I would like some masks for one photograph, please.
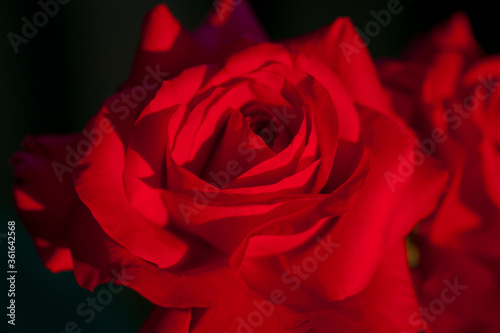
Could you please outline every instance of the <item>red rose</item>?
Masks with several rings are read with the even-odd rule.
[[[38,137],[29,139],[24,151],[13,156],[17,181],[14,192],[19,213],[36,240],[61,257],[40,256],[55,271],[72,266],[77,282],[89,289],[109,281],[128,286],[159,306],[145,326],[144,331],[195,332],[219,332],[252,329],[271,332],[348,330],[355,332],[417,331],[408,318],[418,309],[409,274],[404,239],[416,223],[433,212],[448,176],[429,159],[415,170],[415,136],[394,114],[366,49],[347,59],[339,45],[357,42],[359,37],[349,19],[340,19],[316,33],[280,43],[269,43],[245,2],[234,2],[228,15],[214,12],[193,36],[184,30],[164,5],[156,7],[145,20],[142,38],[129,80],[117,95],[110,97],[82,133],[79,141],[66,137]],[[401,171],[400,161],[408,163],[404,184],[392,185],[390,176]],[[155,86],[154,79],[168,74],[169,79]],[[45,193],[54,188],[64,201]],[[52,166],[58,175],[44,176]],[[230,5],[223,0],[217,8]]]
[[[489,57],[485,56],[475,40],[466,15],[458,13],[446,23],[414,43],[403,61],[386,60],[379,63],[379,71],[383,82],[391,91],[395,108],[402,118],[418,132],[422,151],[442,161],[451,173],[449,188],[435,215],[421,224],[416,232],[416,239],[421,251],[420,265],[415,273],[421,305],[431,309],[423,319],[428,323],[433,331],[442,332],[473,331],[496,332],[500,323],[498,316],[500,308],[498,283],[500,279],[500,251],[497,240],[500,231],[499,196],[500,179],[497,174],[500,167],[499,135],[500,62],[497,56]],[[440,297],[448,291],[447,282],[454,281],[462,288],[450,298]]]

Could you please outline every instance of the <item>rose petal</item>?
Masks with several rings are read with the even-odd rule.
[[[74,152],[81,138],[80,134],[71,134],[69,135],[59,135],[27,136],[23,142],[24,151],[18,151],[11,157],[10,162],[13,166],[14,183],[13,194],[16,210],[34,241],[36,247],[42,261],[51,271],[55,272],[73,269],[66,242],[67,230],[71,222],[69,215],[74,205],[79,201],[73,186],[71,172],[77,161],[71,160],[69,151]]]

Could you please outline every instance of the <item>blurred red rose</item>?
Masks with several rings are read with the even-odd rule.
[[[429,155],[442,161],[451,174],[448,190],[436,213],[420,225],[414,235],[421,252],[420,265],[415,271],[418,295],[422,306],[427,308],[428,312],[422,319],[436,332],[497,332],[500,324],[500,248],[497,241],[500,231],[500,180],[498,171],[500,167],[499,133],[500,125],[500,61],[498,56],[485,56],[475,40],[467,16],[459,12],[447,22],[415,41],[410,47],[404,60],[383,60],[378,63],[378,69],[383,83],[391,93],[395,111],[418,133],[422,151]],[[447,302],[441,301],[440,297],[445,291],[445,281],[454,281],[461,286],[463,294]]]

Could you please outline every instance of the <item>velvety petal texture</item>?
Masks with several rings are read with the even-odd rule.
[[[46,265],[54,271],[72,268],[78,284],[91,290],[103,282],[131,288],[156,305],[142,332],[394,332],[422,332],[428,330],[420,316],[406,256],[405,238],[419,222],[433,218],[450,180],[446,165],[433,159],[419,159],[418,137],[395,111],[392,102],[395,93],[383,87],[369,53],[349,18],[341,18],[319,31],[282,42],[270,42],[247,1],[220,0],[196,32],[187,32],[165,5],[156,6],[144,19],[141,38],[129,77],[118,93],[110,97],[79,135],[28,137],[24,149],[12,157],[16,182],[14,193],[19,213],[32,235]],[[458,75],[453,66],[461,62],[445,61],[450,81]],[[52,161],[59,161],[59,173],[51,171]],[[448,93],[453,82],[448,82],[442,93]],[[387,65],[392,74],[400,68]]]

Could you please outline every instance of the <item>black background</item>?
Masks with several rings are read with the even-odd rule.
[[[130,1],[71,0],[68,4],[60,6],[58,14],[48,22],[28,44],[19,46],[19,53],[15,53],[7,37],[9,31],[21,35],[22,17],[26,16],[30,21],[34,13],[41,10],[36,1],[2,0],[0,6],[0,25],[3,36],[0,44],[1,78],[0,93],[1,109],[0,132],[0,237],[7,232],[6,221],[17,220],[17,262],[18,270],[16,292],[17,314],[15,332],[62,332],[67,321],[76,320],[83,332],[136,332],[152,306],[130,289],[116,295],[92,323],[87,324],[75,312],[76,307],[91,294],[77,285],[71,273],[52,274],[40,263],[30,239],[14,213],[10,196],[11,170],[7,163],[8,156],[18,149],[22,138],[27,134],[50,133],[64,133],[80,131],[91,116],[96,113],[106,97],[112,94],[127,76],[139,37],[141,21],[145,13],[159,2],[154,0]],[[401,0],[403,12],[393,16],[390,24],[370,42],[369,48],[375,58],[398,55],[415,34],[425,31],[457,10],[464,10],[470,17],[476,38],[487,53],[500,53],[498,12],[494,1],[473,1],[469,2]],[[263,25],[274,40],[308,32],[332,22],[337,16],[350,16],[356,26],[361,28],[374,19],[369,12],[387,8],[388,0],[365,1],[359,0],[342,1],[312,0],[256,0],[250,1]],[[213,6],[213,1],[197,0],[165,1],[171,10],[188,29],[193,30]],[[1,327],[8,327],[6,323],[7,287],[3,278],[0,293],[0,309]],[[5,272],[7,258],[6,239],[0,238],[0,269]]]

